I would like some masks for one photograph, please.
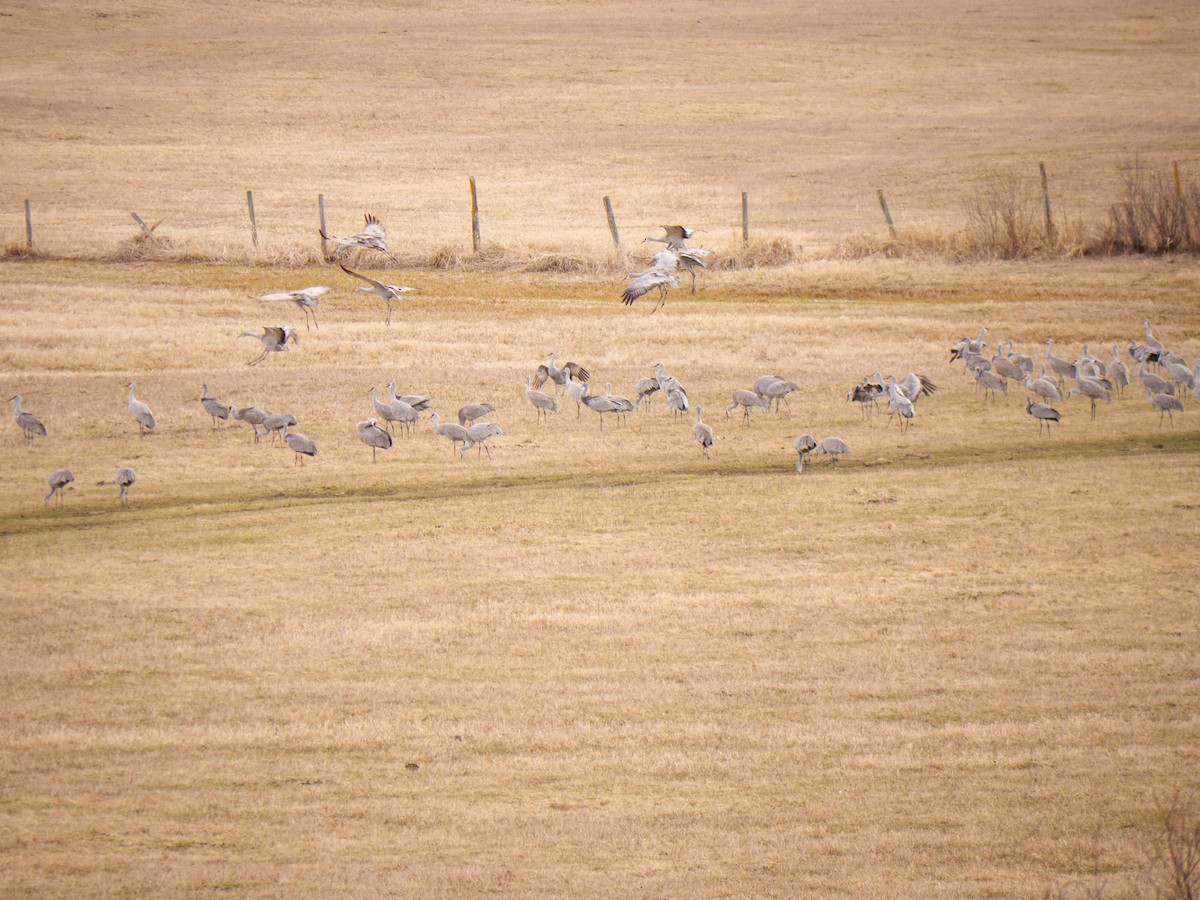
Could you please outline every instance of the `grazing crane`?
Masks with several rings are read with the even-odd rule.
[[[491,459],[490,450],[485,443],[491,437],[503,434],[502,429],[497,424],[484,422],[470,426],[467,430],[466,440],[459,450],[460,458],[465,456],[465,452],[473,446],[477,446],[486,452],[490,461]]]
[[[136,475],[133,469],[127,466],[118,468],[115,477],[115,482],[119,489],[119,500],[122,506],[128,506],[128,501],[127,495],[129,489],[136,481]]]
[[[650,405],[652,395],[661,390],[665,367],[661,362],[655,365],[656,375],[641,378],[636,382],[635,387],[638,397],[635,405],[639,407],[643,399]]]
[[[1091,417],[1094,421],[1097,400],[1103,400],[1107,402],[1111,402],[1110,392],[1103,387],[1100,383],[1094,380],[1085,378],[1076,378],[1077,387],[1072,387],[1068,392],[1067,398],[1077,393],[1089,398],[1091,402]]]
[[[388,449],[392,447],[392,436],[384,429],[379,427],[375,419],[370,419],[356,423],[356,431],[360,440],[372,449],[372,458],[375,463],[377,449]]]
[[[821,452],[830,456],[832,468],[836,468],[837,461],[840,456],[848,456],[850,452],[848,445],[841,439],[835,436],[831,436],[823,439],[818,443],[817,447]]]
[[[1119,358],[1118,345],[1114,343],[1112,346],[1112,359],[1109,365],[1109,370],[1112,376],[1112,380],[1118,392],[1119,396],[1123,396],[1125,387],[1129,386],[1129,373],[1127,365]]]
[[[259,335],[253,332],[242,332],[238,337],[250,337],[260,341],[263,348],[259,356],[248,362],[248,365],[256,365],[268,357],[272,353],[288,351],[288,343],[298,343],[298,336],[294,330],[288,326],[270,326],[263,328],[263,334]]]
[[[262,425],[269,414],[254,406],[251,406],[239,409],[234,412],[234,417],[251,425],[253,429],[254,434],[253,443],[259,443],[259,435],[258,426]]]
[[[136,384],[132,381],[125,385],[129,388],[128,399],[128,407],[131,417],[138,423],[140,436],[144,436],[148,432],[153,432],[156,425],[155,419],[149,406],[135,397]]]
[[[1045,367],[1042,366],[1042,376],[1035,379],[1028,375],[1024,379],[1024,384],[1027,390],[1049,402],[1060,402],[1064,399],[1055,382],[1045,376]]]
[[[34,436],[46,436],[47,432],[43,423],[31,413],[23,411],[21,407],[22,398],[19,394],[10,399],[12,414],[15,422],[22,431],[24,443],[32,445]]]
[[[599,414],[600,430],[603,431],[603,417],[604,413],[616,412],[618,408],[618,404],[614,401],[604,396],[592,395],[585,392],[581,398],[582,403]]]
[[[789,394],[799,389],[796,382],[780,379],[767,385],[765,391],[759,394],[769,402],[774,399],[776,414],[780,412],[779,406],[781,402],[790,408],[790,403],[787,399]]]
[[[460,443],[465,443],[468,436],[468,430],[465,426],[452,423],[441,424],[437,413],[435,411],[431,416],[434,431],[452,441],[452,456],[455,450],[455,444]]]
[[[985,344],[985,336],[987,332],[987,327],[981,327],[978,337],[973,340],[968,337],[964,337],[950,347],[950,364],[959,359],[963,358],[968,354],[980,354]]]
[[[578,364],[570,361],[560,367],[556,365],[556,352],[548,355],[548,363],[539,365],[533,376],[532,388],[539,389],[549,379],[561,388],[565,386],[571,379],[581,383],[587,383],[591,377],[590,372]]]
[[[541,391],[532,388],[532,376],[527,374],[526,381],[525,396],[529,403],[535,408],[536,414],[535,423],[539,423],[543,417],[548,417],[548,413],[552,411],[557,413],[558,407],[556,399]]]
[[[733,402],[725,410],[727,418],[733,410],[740,406],[743,410],[742,425],[750,426],[750,412],[752,408],[760,408],[768,411],[770,407],[770,401],[764,398],[760,398],[754,391],[750,390],[739,389],[734,391],[732,398]]]
[[[794,446],[799,457],[796,466],[796,472],[802,474],[804,463],[809,453],[818,447],[818,443],[811,434],[805,433],[799,436],[795,439]]]
[[[316,311],[320,298],[329,292],[330,288],[326,286],[313,286],[298,290],[267,293],[256,298],[258,302],[288,301],[293,303],[304,312],[306,321],[306,331],[312,331],[308,321],[311,315],[312,327],[317,327]]]
[[[701,408],[698,404],[696,408],[696,415],[695,422],[693,426],[693,434],[694,438],[699,444],[706,458],[709,458],[709,451],[714,442],[714,437],[712,429],[710,426],[702,422],[701,415]]]
[[[285,440],[289,428],[297,424],[297,419],[290,413],[269,413],[263,419],[264,433],[270,435],[272,444],[274,443],[275,435],[279,434]]]
[[[679,287],[679,281],[676,273],[679,266],[679,255],[669,248],[662,251],[655,256],[650,267],[638,273],[630,273],[627,277],[632,280],[622,293],[622,303],[630,307],[637,299],[654,290],[659,291],[658,302],[651,312],[652,314],[664,305],[668,287]]]
[[[338,245],[334,253],[344,250],[348,251],[364,249],[382,252],[398,265],[398,261],[388,250],[386,231],[380,220],[373,215],[368,213],[365,217],[363,230],[356,234],[345,238],[325,235],[324,230],[319,230],[322,239]]]
[[[1075,366],[1066,360],[1060,358],[1053,355],[1053,340],[1049,338],[1045,341],[1047,348],[1047,363],[1054,374],[1058,378],[1060,389],[1065,386],[1065,380],[1068,378],[1075,379],[1077,374]]]
[[[1173,415],[1172,411],[1183,411],[1183,406],[1181,401],[1177,398],[1171,395],[1164,393],[1153,393],[1148,387],[1144,389],[1147,399],[1151,405],[1160,410],[1160,429],[1164,413],[1170,417],[1171,426],[1173,429]]]
[[[200,399],[200,403],[204,411],[212,418],[214,431],[218,426],[218,421],[226,421],[235,414],[234,407],[224,405],[218,400],[208,396],[208,387],[205,382],[202,386],[202,393]]]
[[[386,284],[353,271],[342,264],[339,264],[344,272],[367,283],[367,287],[359,286],[354,287],[356,292],[364,292],[372,294],[378,297],[385,303],[387,310],[385,324],[390,325],[390,317],[392,309],[392,301],[400,299],[400,294],[417,290],[407,286]]]
[[[460,425],[465,427],[471,425],[477,420],[495,411],[493,405],[486,403],[474,403],[465,405],[459,409],[457,416]]]
[[[47,482],[50,487],[50,492],[44,497],[44,506],[53,497],[57,496],[56,505],[61,507],[63,500],[63,492],[68,485],[74,482],[74,477],[68,469],[62,468],[51,471],[47,477]]]
[[[295,453],[294,462],[294,466],[298,463],[302,466],[304,465],[303,460],[303,456],[314,457],[318,452],[317,447],[313,441],[301,433],[295,432],[284,435],[284,440],[288,447],[292,449]]]
[[[623,421],[627,421],[627,413],[634,410],[634,403],[627,398],[621,395],[614,395],[612,392],[612,386],[610,381],[606,386],[605,398],[615,403],[617,408],[613,411],[616,413],[618,428]]]
[[[1046,404],[1038,402],[1034,402],[1031,398],[1027,397],[1025,406],[1026,412],[1037,420],[1039,425],[1039,436],[1041,435],[1043,423],[1045,424],[1047,433],[1049,434],[1051,422],[1057,423],[1061,421],[1061,416],[1059,412]]]

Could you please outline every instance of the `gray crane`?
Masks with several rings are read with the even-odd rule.
[[[1007,381],[990,371],[981,371],[976,373],[976,380],[977,386],[983,388],[985,400],[990,390],[994,399],[997,392],[1003,392],[1007,394],[1008,385]]]
[[[490,449],[485,443],[489,438],[503,434],[502,429],[497,424],[484,422],[475,424],[467,428],[466,440],[459,450],[460,457],[465,456],[465,452],[475,445],[485,451],[490,461],[491,458]]]
[[[1065,386],[1065,382],[1067,378],[1076,379],[1076,367],[1070,362],[1053,355],[1053,339],[1048,338],[1045,342],[1047,346],[1047,357],[1046,361],[1054,375],[1058,378],[1060,389]]]
[[[809,454],[818,447],[818,442],[811,434],[805,433],[798,436],[794,442],[794,447],[798,455],[798,460],[796,464],[796,472],[802,474],[805,460]]]
[[[1026,375],[1023,382],[1028,391],[1040,397],[1048,402],[1061,402],[1063,398],[1056,383],[1052,379],[1045,377],[1045,369],[1043,365],[1041,377],[1036,378]]]
[[[548,413],[552,411],[557,413],[558,407],[556,399],[541,391],[532,388],[532,376],[527,374],[524,394],[527,400],[536,410],[536,422],[540,423],[542,417],[548,417]]]
[[[318,452],[315,443],[306,436],[298,432],[292,432],[285,435],[284,440],[288,447],[295,451],[294,466],[298,463],[303,466],[303,456],[314,457]]]
[[[24,443],[31,446],[35,436],[46,436],[47,432],[45,426],[37,417],[30,413],[22,410],[22,398],[19,394],[10,399],[13,419],[22,431]]]
[[[140,436],[144,436],[148,432],[153,432],[156,426],[156,421],[150,408],[147,404],[136,398],[135,394],[136,384],[132,381],[125,385],[129,388],[128,399],[128,407],[131,417],[138,423]]]
[[[337,245],[335,253],[342,251],[371,250],[383,253],[398,265],[398,261],[388,250],[386,231],[381,221],[373,215],[368,213],[364,218],[364,226],[361,232],[348,237],[327,236],[324,230],[318,230],[323,240]]]
[[[672,411],[673,418],[677,414],[681,416],[689,409],[689,403],[687,393],[680,383],[673,377],[667,377],[663,383],[663,388],[667,394],[667,405]]]
[[[889,376],[889,381],[887,389],[889,416],[888,427],[892,422],[893,418],[898,416],[901,434],[903,435],[915,416],[915,406],[897,387],[894,376]]]
[[[1158,375],[1145,370],[1145,360],[1139,361],[1138,372],[1138,376],[1144,388],[1148,389],[1153,393],[1165,393],[1173,396],[1175,392],[1175,385]]]
[[[1035,402],[1027,396],[1025,408],[1027,413],[1038,421],[1039,425],[1039,436],[1041,435],[1043,423],[1044,423],[1048,434],[1050,431],[1050,426],[1051,422],[1057,423],[1061,421],[1061,416],[1059,412],[1045,403]]]
[[[621,395],[614,395],[612,392],[612,387],[611,383],[606,383],[606,387],[605,398],[613,402],[616,406],[615,412],[618,426],[619,428],[623,421],[627,421],[627,414],[634,410],[634,404],[628,398]]]
[[[452,456],[455,450],[455,444],[460,443],[465,443],[468,435],[468,428],[462,425],[451,423],[441,424],[437,412],[431,414],[432,423],[435,432],[449,439],[452,444]]]
[[[1012,363],[1022,372],[1022,375],[1032,375],[1034,364],[1031,358],[1019,352],[1014,352],[1012,339],[1007,339],[1007,358]]]
[[[577,419],[581,416],[582,400],[588,391],[587,383],[574,381],[573,379],[568,379],[565,385],[566,393],[577,404]]]
[[[743,410],[742,425],[750,426],[750,412],[752,408],[757,408],[769,410],[771,401],[760,397],[752,390],[739,389],[734,391],[732,398],[733,402],[726,408],[725,413],[728,419],[731,412],[740,406]]]
[[[291,413],[268,413],[263,419],[262,423],[265,435],[270,435],[272,445],[276,435],[280,435],[281,440],[285,439],[289,428],[298,424],[296,419]]]
[[[793,381],[780,379],[767,385],[765,390],[761,395],[769,402],[773,400],[775,404],[775,413],[780,413],[780,403],[787,405],[790,412],[790,403],[787,398],[789,394],[798,390],[798,384]]]
[[[574,362],[568,361],[560,367],[556,365],[556,352],[548,355],[548,362],[540,365],[533,375],[532,388],[539,389],[548,380],[552,381],[561,388],[565,386],[572,379],[581,383],[587,383],[591,377],[590,372],[580,365]]]
[[[1123,397],[1125,387],[1130,384],[1128,366],[1120,359],[1119,354],[1118,345],[1114,343],[1112,346],[1112,358],[1108,367],[1112,377],[1112,380],[1119,396]]]
[[[937,392],[938,388],[933,382],[924,375],[913,372],[909,372],[897,385],[898,390],[915,406],[922,396],[930,396]]]
[[[1077,394],[1088,397],[1091,403],[1091,417],[1094,421],[1097,400],[1111,401],[1110,393],[1101,384],[1094,380],[1086,378],[1076,378],[1077,386],[1069,389],[1067,397]]]
[[[251,425],[254,433],[253,442],[258,444],[259,440],[259,434],[258,427],[264,423],[268,413],[254,406],[250,406],[235,410],[234,417]]]
[[[850,452],[849,448],[845,441],[835,436],[829,436],[818,442],[817,449],[823,453],[830,456],[832,468],[836,468],[838,458],[842,456],[848,456]]]
[[[115,482],[119,489],[119,502],[124,506],[128,506],[128,490],[136,481],[136,474],[132,468],[126,466],[118,468],[115,477]]]
[[[386,430],[378,426],[375,418],[356,423],[356,432],[361,441],[372,449],[372,461],[376,462],[376,450],[381,449],[388,449],[392,447],[392,437]]]
[[[1136,362],[1146,362],[1152,364],[1157,365],[1159,361],[1159,353],[1156,351],[1152,351],[1143,345],[1138,345],[1135,339],[1128,339],[1128,352],[1131,358]]]
[[[1148,386],[1145,391],[1148,402],[1160,411],[1160,428],[1161,428],[1164,413],[1169,416],[1172,429],[1173,429],[1173,411],[1183,411],[1182,402],[1174,396],[1164,393],[1153,393]]]
[[[644,398],[649,406],[653,394],[661,391],[665,368],[663,362],[655,365],[656,375],[640,378],[634,386],[638,396],[635,406],[639,406]]]
[[[1160,364],[1169,374],[1177,386],[1193,388],[1193,376],[1192,371],[1184,360],[1169,351],[1160,356]],[[1180,396],[1183,392],[1177,390],[1175,396]]]
[[[978,337],[973,340],[968,337],[964,337],[950,347],[950,364],[959,359],[964,359],[967,354],[980,354],[985,344],[985,336],[987,332],[987,327],[981,327]]]
[[[663,225],[664,236],[649,236],[643,239],[643,243],[651,242],[664,243],[678,258],[678,262],[691,276],[691,293],[696,294],[696,274],[707,267],[705,260],[711,251],[705,249],[688,247],[687,242],[698,230],[679,225]]]
[[[860,403],[864,419],[871,411],[878,412],[878,400],[885,393],[882,384],[865,379],[847,393],[847,402]]]
[[[267,358],[271,353],[287,352],[289,343],[298,343],[298,336],[294,330],[288,326],[265,326],[261,335],[248,331],[240,333],[239,337],[251,337],[261,342],[263,348],[260,354],[248,363],[248,365],[257,365]]]
[[[459,424],[466,427],[472,424],[477,420],[495,411],[494,407],[490,404],[486,403],[472,403],[464,405],[460,408],[457,415]]]
[[[313,286],[298,290],[267,293],[256,298],[258,302],[266,302],[285,301],[292,302],[304,312],[306,323],[306,331],[311,331],[311,327],[318,327],[316,313],[320,298],[330,291],[329,286]],[[310,328],[309,321],[310,315],[312,324]]]
[[[404,412],[413,413],[410,407],[403,405],[404,409],[401,409],[401,404],[379,399],[377,386],[373,386],[368,393],[372,398],[373,406],[378,417],[384,421],[386,428],[391,428],[392,423],[398,422],[404,424],[406,416]]]
[[[393,300],[399,300],[402,294],[415,291],[417,289],[407,286],[386,284],[351,270],[343,264],[339,264],[344,272],[367,283],[366,287],[356,286],[354,291],[369,293],[378,297],[385,303],[387,310],[385,324],[390,325],[390,318]]]
[[[407,395],[397,396],[396,384],[395,380],[388,383],[390,402],[401,402],[411,407],[414,411],[419,412],[429,411],[429,405],[432,399],[431,395]]]
[[[701,415],[701,407],[697,404],[695,423],[693,426],[693,434],[694,438],[699,444],[706,458],[709,458],[709,451],[714,442],[714,437],[712,429],[710,426],[702,422]]]
[[[215,398],[209,397],[208,392],[208,385],[204,383],[199,401],[204,411],[212,418],[214,431],[218,426],[218,421],[226,421],[231,417],[235,417],[234,407],[225,405]]]
[[[996,352],[991,361],[992,371],[998,376],[1009,380],[1018,381],[1022,381],[1026,374],[1021,368],[1006,355],[1000,352],[999,347]]]
[[[650,267],[638,273],[631,273],[627,276],[630,280],[622,295],[622,305],[630,306],[639,298],[654,290],[658,290],[658,302],[651,312],[652,314],[664,305],[668,287],[679,287],[679,280],[676,274],[679,267],[679,255],[669,248],[662,251],[655,256]]]
[[[65,468],[59,468],[50,472],[46,479],[51,491],[44,497],[44,506],[53,497],[57,496],[56,505],[61,507],[63,500],[63,492],[69,484],[73,483],[75,479],[71,472]]]
[[[1145,328],[1145,336],[1144,346],[1148,352],[1160,357],[1164,349],[1162,343],[1155,338],[1152,333],[1151,323],[1148,319],[1143,321]]]
[[[592,395],[585,392],[581,399],[582,403],[592,410],[598,413],[600,422],[600,430],[603,431],[603,414],[608,413],[617,412],[618,404],[614,401],[606,397],[597,395]]]

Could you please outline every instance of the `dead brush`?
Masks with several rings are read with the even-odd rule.
[[[1110,208],[1108,221],[1087,249],[1089,253],[1108,254],[1136,253],[1158,255],[1172,253],[1200,251],[1200,181],[1194,177],[1180,178],[1177,168],[1171,177],[1159,169],[1149,169],[1135,161],[1124,169],[1122,195]]]
[[[757,239],[724,252],[714,253],[715,259],[708,262],[708,268],[715,271],[728,271],[744,269],[787,266],[802,261],[804,249],[798,244],[785,238],[773,237],[762,239]]]

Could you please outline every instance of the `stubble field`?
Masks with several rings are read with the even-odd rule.
[[[1174,799],[1194,823],[1200,786],[1200,641],[1196,603],[1200,427],[1192,395],[1170,429],[1135,388],[1096,412],[1074,397],[1049,438],[1023,413],[1024,391],[988,402],[946,357],[950,342],[983,326],[1032,356],[1110,353],[1152,320],[1158,337],[1189,360],[1200,354],[1199,268],[1194,260],[1087,259],[963,266],[926,260],[808,261],[782,268],[709,273],[696,297],[673,291],[663,312],[621,308],[615,279],[393,270],[386,279],[416,286],[385,328],[382,308],[335,269],[270,265],[272,249],[311,242],[316,192],[335,197],[339,227],[377,211],[399,247],[466,240],[465,176],[479,176],[491,240],[604,251],[600,195],[612,193],[634,240],[671,218],[708,227],[708,247],[735,244],[739,191],[757,189],[771,231],[810,246],[873,225],[877,176],[936,224],[957,216],[959,189],[981,170],[1049,157],[1081,209],[1103,210],[1119,163],[1137,151],[1194,161],[1196,14],[1170,4],[996,8],[760,3],[659,12],[627,4],[378,5],[331,24],[303,3],[230,8],[222,21],[164,3],[103,12],[68,3],[15,9],[5,16],[1,145],[12,177],[0,189],[5,243],[22,238],[21,199],[41,197],[40,258],[0,263],[0,380],[51,433],[28,449],[8,423],[0,481],[0,877],[4,894],[875,896],[1151,895],[1164,884],[1162,812]],[[658,399],[619,429],[567,400],[541,425],[521,394],[525,376],[553,350],[624,393],[662,361],[718,435],[709,460]],[[493,457],[458,459],[426,420],[373,463],[353,425],[372,414],[369,387],[396,379],[401,390],[431,394],[444,422],[469,400],[496,406]],[[302,467],[239,425],[214,430],[197,402],[202,382],[227,403],[291,411],[321,453]],[[872,372],[922,372],[938,384],[907,435],[845,402],[848,387]],[[164,223],[163,234],[254,265],[99,262],[128,233],[128,206]],[[801,384],[781,414],[724,417],[733,390],[770,371]],[[293,307],[255,305],[259,292],[331,283],[312,333]],[[303,329],[294,348],[250,369],[256,345],[236,334],[285,321]],[[835,471],[820,457],[796,475],[793,437],[840,435],[853,452]],[[141,439],[124,405],[130,379],[158,417],[158,433]],[[64,465],[77,477],[61,510],[42,505],[45,474]],[[249,249],[240,202],[249,186],[258,193],[263,254]],[[116,505],[118,465],[138,471],[127,510]]]

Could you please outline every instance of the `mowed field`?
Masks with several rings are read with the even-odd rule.
[[[1109,355],[1153,321],[1156,336],[1189,361],[1200,355],[1200,266],[1195,259],[1070,259],[990,265],[828,257],[843,235],[884,231],[875,190],[884,187],[900,228],[956,228],[975,180],[1047,162],[1056,217],[1102,221],[1132,159],[1196,171],[1200,11],[1181,3],[780,3],[366,3],[336,14],[309,2],[214,6],[146,2],[107,9],[72,1],[0,10],[0,240],[19,251],[30,197],[40,258],[0,262],[0,384],[50,430],[30,448],[8,420],[0,440],[0,894],[185,895],[1123,896],[1165,889],[1163,810],[1173,802],[1193,828],[1200,813],[1199,415],[1193,394],[1171,429],[1135,388],[1096,411],[1072,397],[1051,437],[1023,412],[1024,391],[986,401],[947,356],[950,343],[983,327],[1031,356]],[[599,199],[611,195],[627,249],[666,221],[698,226],[717,255],[740,242],[740,192],[750,192],[752,233],[804,245],[796,265],[706,274],[699,295],[673,290],[664,311],[619,306],[620,278],[390,270],[384,280],[416,286],[384,326],[383,307],[334,267],[278,265],[315,246],[316,194],[326,194],[331,230],[344,235],[377,213],[397,251],[470,248],[468,175],[478,178],[485,243],[603,257],[611,244]],[[619,428],[561,397],[559,413],[536,425],[523,380],[553,351],[626,394],[661,361],[717,432],[710,459],[658,398]],[[373,463],[353,424],[373,414],[368,389],[395,379],[401,392],[429,393],[444,422],[468,401],[495,405],[492,457],[458,459],[427,418]],[[302,467],[240,424],[214,429],[198,403],[202,383],[224,402],[292,412],[321,453]],[[850,386],[873,372],[925,374],[938,385],[906,435],[845,401]],[[103,262],[134,230],[135,209],[169,242],[225,264]],[[782,413],[725,418],[732,391],[771,371],[800,383]],[[293,306],[255,304],[258,293],[328,283],[311,333]],[[275,323],[301,327],[299,344],[251,369],[259,345],[237,334]],[[835,470],[818,453],[798,476],[793,438],[841,436],[852,452]],[[129,380],[158,416],[158,432],[142,439],[125,406]],[[77,478],[60,510],[43,504],[48,471],[66,465]],[[139,474],[124,510],[112,478],[122,464]],[[261,248],[250,247],[245,190],[255,190]]]

